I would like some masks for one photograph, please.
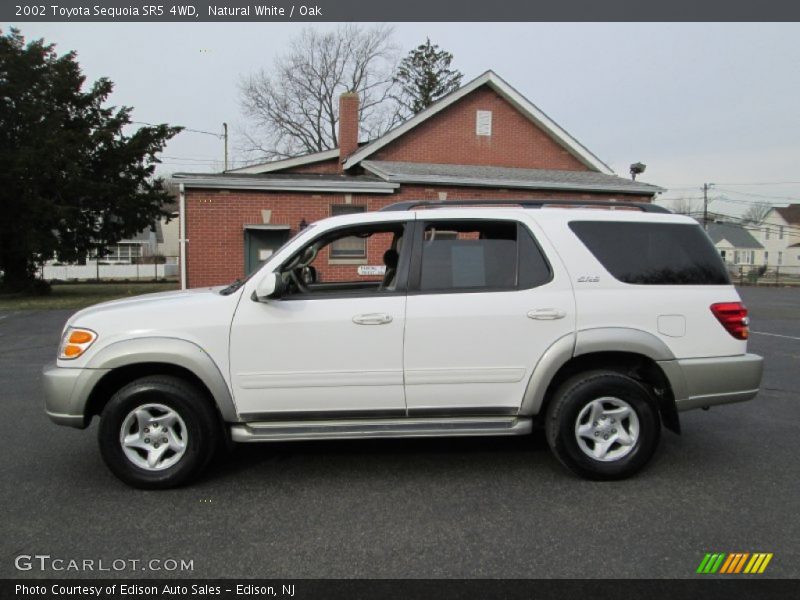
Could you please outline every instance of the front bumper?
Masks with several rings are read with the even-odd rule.
[[[677,410],[681,411],[749,400],[757,395],[762,378],[763,366],[763,357],[752,354],[746,354],[738,356],[671,360],[658,362],[670,381]]]
[[[105,369],[87,369],[58,367],[54,362],[45,366],[43,370],[43,387],[45,402],[45,409],[48,416],[54,423],[83,429],[89,424],[89,419],[85,413],[86,404],[91,391],[97,383],[109,370]]]

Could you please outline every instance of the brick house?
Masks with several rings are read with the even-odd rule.
[[[340,99],[339,148],[333,150],[211,174],[177,173],[173,176],[181,190],[182,286],[195,287],[224,284],[251,272],[289,237],[313,221],[348,212],[376,210],[391,203],[408,200],[519,199],[584,199],[650,202],[663,188],[616,176],[610,168],[494,72],[488,71],[381,137],[366,143],[358,143],[358,95],[345,93]],[[335,244],[323,259],[324,271],[321,276],[351,277],[354,281],[382,262],[367,240],[354,239]]]

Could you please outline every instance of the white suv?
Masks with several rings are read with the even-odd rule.
[[[235,442],[391,437],[522,435],[542,424],[555,457],[574,472],[597,480],[631,476],[650,459],[659,441],[661,425],[679,432],[679,411],[750,399],[757,394],[762,372],[762,357],[747,354],[748,316],[709,238],[695,221],[647,204],[547,201],[509,203],[400,203],[378,212],[345,215],[316,222],[280,248],[252,276],[227,287],[150,295],[96,305],[72,315],[65,328],[57,362],[44,370],[47,412],[56,423],[83,428],[98,414],[100,449],[107,465],[122,480],[137,487],[162,488],[183,483],[200,472],[225,437]],[[381,264],[364,264],[367,257],[382,256]]]

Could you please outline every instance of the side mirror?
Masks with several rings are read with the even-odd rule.
[[[269,273],[261,279],[255,291],[256,300],[263,302],[280,297],[282,290],[282,280],[278,273]]]

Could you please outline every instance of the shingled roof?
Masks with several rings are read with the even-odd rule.
[[[785,207],[775,207],[774,210],[790,224],[800,224],[800,204],[792,204]]]
[[[365,160],[361,164],[368,171],[388,182],[466,186],[556,190],[571,190],[613,192],[625,194],[653,194],[664,191],[661,187],[594,171],[577,171],[513,168],[486,166],[441,164]]]
[[[750,232],[742,226],[734,223],[708,223],[707,232],[712,241],[716,244],[724,240],[731,244],[735,248],[758,249],[763,248],[762,244],[757,241]]]

